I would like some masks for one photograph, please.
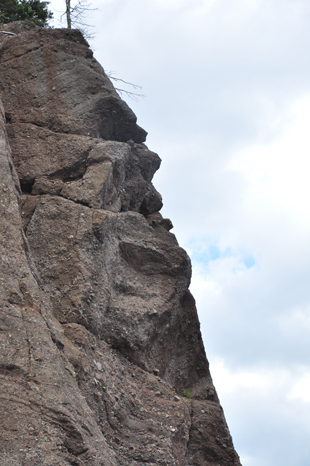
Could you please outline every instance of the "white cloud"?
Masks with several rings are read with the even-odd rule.
[[[226,414],[230,428],[235,432],[235,439],[238,443],[241,461],[244,466],[273,466],[277,464],[285,464],[297,466],[304,466],[309,456],[308,437],[310,433],[310,425],[309,421],[310,409],[309,404],[304,405],[304,396],[308,404],[309,383],[310,378],[305,379],[302,375],[303,370],[292,370],[284,367],[264,366],[246,367],[242,369],[232,370],[226,366],[224,360],[214,360],[211,366],[214,382],[219,391],[222,404],[227,407]],[[253,438],[255,438],[255,443],[251,444]]]
[[[254,368],[245,370],[245,369],[238,370],[234,372],[229,369],[225,364],[224,360],[216,360],[212,362],[212,375],[221,392],[222,396],[226,396],[236,391],[246,389],[251,389],[256,388],[254,389],[261,392],[261,393],[271,389],[276,389],[275,385],[279,384],[279,379],[287,379],[287,373],[281,373],[279,378],[279,373],[275,373],[274,371],[268,373],[265,369],[260,369]]]
[[[281,318],[280,323],[283,333],[288,334],[304,333],[308,336],[310,332],[310,303],[306,303],[308,304],[303,308],[293,308],[286,316]]]
[[[202,4],[201,0],[153,0],[153,4],[158,7],[165,10],[183,10],[185,6],[186,7],[191,8],[191,9],[196,8]],[[204,7],[209,9],[215,4],[216,0],[204,0],[203,5]]]
[[[237,171],[246,179],[247,187],[244,197],[246,210],[256,214],[283,216],[292,222],[292,227],[299,229],[308,230],[310,226],[310,218],[307,214],[310,194],[309,172],[310,166],[309,154],[310,150],[309,126],[310,122],[310,95],[305,95],[293,104],[292,108],[288,109],[285,116],[289,123],[277,129],[278,123],[277,118],[273,125],[275,129],[276,138],[272,143],[246,147],[232,158],[230,168]],[[281,116],[283,121],[283,113]]]
[[[297,381],[292,388],[290,393],[289,395],[289,399],[300,399],[305,403],[310,403],[310,370],[309,372],[304,374],[304,376]]]

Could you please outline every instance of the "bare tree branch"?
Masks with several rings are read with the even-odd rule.
[[[136,101],[140,100],[138,99],[143,97],[144,99],[145,95],[126,90],[127,89],[117,88],[115,86],[115,90],[122,96],[124,94]],[[142,86],[137,85],[119,78],[113,76],[113,72],[106,72],[107,75],[111,80],[123,82],[123,83],[128,85],[135,89],[142,89]]]

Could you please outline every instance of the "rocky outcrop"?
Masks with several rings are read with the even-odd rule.
[[[2,37],[0,49],[0,90],[2,102],[0,120],[0,145],[1,249],[0,370],[1,464],[8,466],[64,465],[101,466],[154,464],[185,466],[239,466],[240,462],[234,448],[210,374],[201,337],[195,303],[188,289],[191,276],[190,260],[171,232],[171,221],[161,217],[162,199],[150,181],[161,163],[158,155],[148,150],[144,143],[146,134],[136,123],[136,116],[119,97],[79,31],[41,29],[26,23],[14,23],[3,27],[17,35]]]

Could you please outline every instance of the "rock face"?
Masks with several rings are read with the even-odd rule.
[[[120,98],[78,31],[40,29],[28,23],[13,23],[2,28],[17,35],[11,36],[0,34],[0,91],[2,102],[0,109],[0,206],[1,212],[0,235],[0,345],[0,398],[1,466],[67,465],[78,466],[156,465],[197,466],[240,466],[209,371],[200,332],[195,303],[188,289],[191,276],[190,260],[171,232],[172,223],[161,216],[162,199],[150,181],[160,165],[160,158],[143,144],[147,133],[136,124],[136,116]]]

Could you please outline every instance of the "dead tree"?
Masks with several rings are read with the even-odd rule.
[[[66,12],[62,16],[66,15],[67,27],[69,29],[79,29],[87,39],[93,38],[93,34],[90,33],[89,29],[93,27],[87,23],[87,12],[92,11],[98,10],[90,7],[90,5],[87,0],[77,0],[76,4],[72,7],[72,0],[65,0],[66,8]]]

